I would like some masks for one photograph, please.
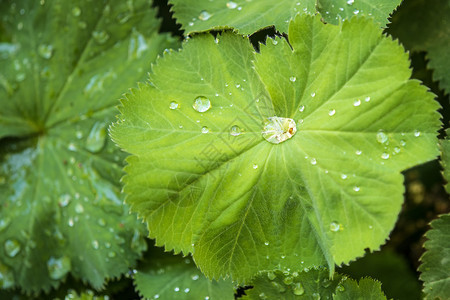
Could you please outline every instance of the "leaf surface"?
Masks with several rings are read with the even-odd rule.
[[[450,294],[450,214],[446,214],[431,222],[431,228],[425,235],[429,240],[425,242],[424,246],[426,250],[424,254],[421,258],[422,263],[418,269],[421,273],[420,278],[424,283],[424,287],[425,299],[447,299]]]
[[[236,1],[182,0],[172,0],[168,1],[173,5],[174,16],[181,24],[186,34],[213,29],[234,28],[243,34],[251,34],[263,28],[271,26],[275,26],[278,31],[287,33],[289,21],[299,13],[314,14],[319,11],[326,22],[337,24],[340,19],[347,19],[355,15],[361,15],[372,16],[379,25],[384,27],[387,22],[387,18],[392,11],[400,4],[400,0],[380,0],[376,1],[364,0],[346,1],[348,0],[322,0],[318,1],[312,0],[301,1],[295,0],[280,0],[275,3],[270,0],[260,0],[256,1],[240,0]]]
[[[58,285],[69,273],[97,289],[101,288],[106,278],[115,278],[132,266],[146,247],[144,239],[145,230],[123,204],[119,183],[124,155],[107,139],[107,125],[114,116],[116,101],[128,88],[144,77],[149,64],[164,48],[174,44],[166,36],[158,34],[159,22],[147,1],[124,2],[120,1],[1,1],[0,16],[3,40],[8,40],[0,45],[0,100],[2,107],[0,114],[0,257],[2,276],[8,278],[8,283],[3,282],[3,288],[17,286],[29,293],[49,289]]]
[[[183,51],[167,55],[154,66],[149,83],[141,86],[123,99],[119,121],[112,127],[111,136],[118,145],[130,154],[124,180],[128,204],[147,221],[151,237],[168,249],[192,253],[195,261],[208,277],[217,277],[229,274],[238,282],[248,280],[259,271],[279,268],[295,270],[302,259],[305,267],[328,264],[332,271],[335,264],[346,263],[363,254],[365,248],[376,249],[384,242],[393,227],[403,199],[402,170],[434,158],[438,155],[436,132],[440,125],[437,102],[418,81],[409,80],[408,58],[402,47],[383,35],[370,19],[355,18],[338,26],[321,24],[320,17],[299,16],[290,24],[289,35],[290,46],[283,38],[268,42],[257,55],[246,38],[227,32],[215,38],[207,34],[198,35],[184,44]],[[267,141],[263,135],[264,128],[274,116],[293,119],[296,129],[291,138],[277,144]]]
[[[381,289],[381,283],[377,281],[373,280],[369,278],[363,278],[358,283],[355,281],[350,279],[342,282],[340,288],[338,288],[336,293],[333,298],[337,300],[352,300],[356,299],[373,300],[385,300],[386,298]]]
[[[234,289],[231,280],[209,281],[195,265],[190,257],[175,256],[169,253],[152,253],[151,258],[146,261],[143,267],[139,268],[135,276],[135,282],[136,288],[142,296],[148,299],[209,299],[213,300],[216,299],[227,300],[234,299]]]

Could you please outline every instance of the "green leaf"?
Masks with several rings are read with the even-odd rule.
[[[147,260],[143,266],[136,271],[135,278],[135,285],[140,294],[148,299],[221,299],[225,300],[230,299],[234,299],[234,289],[231,280],[209,281],[195,265],[190,257],[175,256],[169,253],[152,253],[151,258]]]
[[[330,280],[328,270],[323,268],[319,269],[306,269],[301,272],[292,272],[275,270],[263,273],[259,275],[251,281],[252,288],[245,291],[246,295],[241,299],[331,299],[337,288],[341,288],[340,282],[343,279],[341,275],[335,274],[334,278]]]
[[[446,0],[426,1],[428,0],[411,0],[403,2],[398,11],[394,16],[392,25],[389,31],[392,35],[396,37],[411,51],[428,51],[427,56],[429,60],[429,67],[434,70],[433,75],[433,79],[440,82],[440,86],[444,89],[446,93],[450,93],[450,53],[448,50],[450,46],[450,9],[450,1]]]
[[[248,280],[259,271],[279,268],[295,270],[302,259],[305,267],[328,264],[332,272],[335,264],[340,265],[363,255],[365,248],[376,249],[385,241],[394,225],[403,200],[403,178],[400,171],[438,156],[436,133],[440,125],[437,102],[418,81],[409,80],[410,73],[407,55],[399,45],[381,34],[381,30],[370,20],[355,18],[338,26],[321,24],[320,17],[299,16],[289,25],[289,44],[283,39],[276,39],[261,48],[261,54],[256,54],[247,39],[227,31],[215,39],[209,34],[198,35],[188,40],[180,52],[167,55],[154,66],[149,83],[141,86],[123,99],[119,120],[111,130],[112,139],[126,151],[132,154],[127,161],[124,191],[128,194],[127,203],[147,221],[151,236],[157,244],[176,251],[191,252],[196,262],[208,277],[230,276],[239,282]],[[270,125],[280,128],[279,144],[265,132]],[[296,131],[290,127],[296,121]]]
[[[428,231],[425,235],[429,240],[425,242],[424,246],[426,250],[424,254],[421,258],[422,263],[419,268],[421,274],[420,278],[424,283],[424,287],[425,299],[447,299],[450,294],[450,214],[446,214],[431,222],[432,229]]]
[[[348,19],[355,15],[359,15],[372,16],[379,25],[384,26],[387,22],[387,18],[394,9],[400,4],[401,0],[357,0],[353,1],[343,0],[308,0],[304,1],[292,0],[280,0],[275,4],[270,0],[260,0],[256,1],[240,0],[236,1],[184,0],[170,0],[169,3],[173,4],[174,16],[181,24],[186,34],[213,29],[236,28],[241,34],[251,34],[260,29],[274,25],[279,32],[287,32],[290,19],[294,18],[297,13],[315,14],[317,12],[321,13],[325,21],[334,24],[338,24],[339,19]]]
[[[449,193],[450,195],[450,129],[446,129],[446,138],[440,141],[441,149],[441,162],[443,169],[443,175],[447,183],[445,186],[447,193]]]
[[[158,34],[159,22],[147,1],[124,2],[120,1],[0,1],[0,18],[3,37],[10,40],[0,46],[0,68],[1,72],[0,101],[2,108],[0,114],[0,148],[0,248],[1,276],[9,280],[2,287],[18,286],[29,293],[56,287],[69,273],[96,288],[101,288],[106,278],[117,277],[133,265],[146,247],[144,238],[145,230],[135,216],[128,214],[128,207],[123,205],[119,183],[124,155],[107,139],[106,127],[115,114],[116,99],[138,80],[142,80],[150,63],[164,48],[175,44],[167,36]]]
[[[386,297],[381,290],[381,283],[372,279],[368,278],[364,278],[359,281],[359,285],[355,280],[346,280],[342,282],[340,288],[338,288],[336,294],[332,299],[341,300],[376,300],[380,299],[381,300],[386,299]]]

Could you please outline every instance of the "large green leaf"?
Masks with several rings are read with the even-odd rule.
[[[383,26],[387,23],[387,18],[392,11],[400,4],[401,0],[349,0],[319,0],[321,1],[311,0],[300,1],[296,0],[280,0],[275,3],[271,0],[257,0],[259,1],[245,0],[230,1],[224,0],[215,1],[205,0],[170,0],[169,2],[173,4],[174,16],[181,24],[186,34],[211,29],[235,28],[243,34],[250,34],[264,27],[275,26],[278,31],[283,32],[287,32],[290,19],[294,17],[298,12],[312,14],[320,12],[326,22],[337,24],[340,19],[347,19],[354,15],[361,15],[372,16],[377,23]]]
[[[1,1],[0,16],[4,42],[0,48],[0,68],[1,72],[0,101],[2,109],[0,113],[0,143],[0,276],[9,280],[2,282],[2,287],[18,286],[27,292],[45,290],[57,285],[70,273],[97,288],[101,287],[105,279],[118,276],[132,266],[146,247],[143,237],[145,230],[134,215],[128,215],[128,207],[123,205],[119,186],[123,156],[107,138],[106,127],[115,114],[116,100],[135,82],[144,78],[151,61],[166,47],[173,45],[166,35],[158,35],[159,22],[147,1],[24,1]]]
[[[289,44],[283,39],[276,39],[261,48],[261,54],[256,54],[247,39],[232,33],[224,33],[215,38],[208,34],[198,35],[186,42],[182,51],[167,55],[154,66],[149,83],[141,86],[123,99],[118,123],[113,126],[111,135],[121,148],[134,155],[129,157],[124,180],[128,204],[147,221],[151,237],[168,249],[192,253],[197,264],[210,277],[230,275],[236,281],[247,280],[260,270],[298,268],[301,259],[306,267],[328,264],[332,271],[334,267],[364,254],[364,248],[377,249],[389,235],[401,206],[404,192],[402,170],[434,158],[438,155],[436,132],[440,125],[437,102],[418,81],[409,80],[408,58],[402,47],[382,35],[380,30],[371,20],[355,18],[339,26],[322,24],[319,17],[299,16],[289,25]],[[296,130],[284,127],[284,138],[293,134],[292,138],[278,144],[262,131],[275,121],[274,116],[288,118],[296,122]]]
[[[234,290],[233,285],[230,280],[211,281],[206,278],[195,265],[190,257],[175,256],[169,253],[152,253],[151,257],[145,263],[145,265],[138,269],[135,275],[135,281],[136,287],[140,294],[149,299],[209,299],[213,300],[216,299],[225,300],[234,299]]]
[[[450,17],[450,0],[437,0],[433,1],[421,0],[405,0],[397,12],[394,16],[392,25],[389,31],[403,43],[405,47],[413,51],[428,51],[427,56],[429,59],[429,67],[433,69],[433,79],[440,82],[440,86],[444,89],[446,93],[450,93]]]
[[[432,229],[427,232],[425,236],[429,239],[424,244],[426,251],[421,258],[422,263],[418,270],[422,273],[420,278],[424,283],[424,287],[425,299],[448,299],[450,292],[450,214],[446,214],[431,222]]]

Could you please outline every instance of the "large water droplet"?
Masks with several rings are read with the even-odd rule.
[[[19,253],[21,249],[21,245],[19,241],[15,239],[9,239],[5,241],[4,247],[6,254],[10,257],[14,257]]]
[[[72,10],[72,15],[76,17],[80,16],[81,12],[81,9],[78,7],[74,7]]]
[[[236,8],[237,6],[237,4],[236,3],[232,1],[228,1],[226,4],[227,8],[232,9]]]
[[[242,134],[243,134],[243,130],[238,126],[237,125],[233,125],[230,129],[230,135],[234,136],[238,136]]]
[[[96,31],[92,32],[92,36],[97,43],[102,44],[106,43],[106,41],[110,38],[109,34],[105,31],[101,30],[103,31]]]
[[[62,278],[70,271],[71,267],[71,262],[69,257],[65,256],[64,256],[60,258],[56,258],[52,257],[47,261],[47,267],[50,277],[54,280],[58,280]]]
[[[9,267],[0,263],[0,288],[6,289],[12,287],[14,284],[14,276]]]
[[[41,57],[45,59],[50,59],[52,57],[53,53],[53,47],[54,46],[50,45],[43,44],[38,47],[38,52]]]
[[[169,106],[170,109],[174,110],[178,108],[179,106],[177,102],[172,101]]]
[[[201,11],[201,12],[198,18],[203,21],[205,21],[209,19],[210,19],[210,18],[212,15],[206,11],[205,10]]]
[[[106,131],[105,124],[101,122],[96,122],[93,126],[87,138],[86,137],[85,147],[89,152],[95,153],[99,152],[104,147],[106,140],[106,135],[107,135]]]
[[[203,96],[199,96],[194,100],[193,107],[197,112],[204,112],[208,111],[211,107],[211,103],[210,101],[207,97]]]
[[[301,283],[297,282],[299,283],[296,283],[293,289],[293,293],[296,295],[300,295],[299,296],[304,294],[304,289]]]
[[[263,137],[269,142],[274,144],[278,144],[287,140],[291,138],[295,134],[297,130],[295,121],[293,119],[287,118],[278,117],[270,117],[265,121],[264,126],[262,133]]]
[[[376,138],[379,143],[384,144],[387,142],[388,142],[388,137],[384,132],[380,130],[380,132],[379,130],[376,136]]]
[[[336,232],[340,230],[340,224],[338,222],[334,221],[330,223],[330,230],[334,232]]]

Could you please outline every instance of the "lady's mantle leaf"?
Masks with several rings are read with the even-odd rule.
[[[157,244],[176,251],[192,252],[196,262],[208,276],[216,277],[231,274],[234,281],[248,280],[258,271],[278,268],[295,270],[302,259],[304,268],[328,263],[330,268],[363,255],[365,248],[376,249],[385,241],[395,222],[403,199],[402,170],[434,158],[438,155],[436,134],[440,124],[437,103],[420,83],[409,79],[408,58],[402,47],[390,39],[382,36],[381,31],[371,20],[353,18],[339,26],[322,24],[319,16],[298,16],[289,26],[289,44],[283,39],[274,40],[261,47],[261,54],[256,54],[247,39],[231,33],[220,34],[216,39],[207,34],[196,36],[185,43],[183,51],[165,56],[154,68],[148,83],[124,98],[119,121],[112,129],[112,137],[125,151],[134,154],[128,158],[127,175],[124,179],[128,202],[148,223],[151,237],[156,238]],[[283,130],[268,140],[270,126]],[[296,122],[296,132],[290,125]]]
[[[156,254],[152,253],[151,259],[146,262],[145,266],[138,270],[135,276],[135,281],[136,287],[140,294],[149,299],[212,299],[210,300],[219,299],[225,300],[234,299],[234,290],[233,285],[229,279],[225,281],[221,280],[217,282],[208,280],[195,265],[191,258],[188,257],[184,258],[167,253]]]
[[[229,1],[223,0],[219,1],[201,0],[170,0],[169,2],[173,4],[174,15],[182,25],[182,29],[186,30],[186,34],[211,29],[236,28],[241,34],[251,34],[260,29],[274,25],[279,32],[287,32],[290,19],[300,12],[302,13],[313,14],[320,12],[326,22],[337,24],[340,19],[347,19],[355,15],[359,15],[372,16],[379,25],[384,27],[391,12],[400,4],[401,0],[379,0],[375,1],[371,0],[305,0],[301,1],[297,0],[280,0],[275,2],[271,0],[241,0]]]
[[[353,280],[346,280],[341,283],[340,287],[338,287],[333,299],[338,300],[353,300],[357,299],[372,300],[386,300],[386,297],[382,291],[381,287],[381,283],[372,279],[368,278],[363,278],[358,283]]]
[[[439,219],[434,220],[431,224],[432,229],[427,232],[426,236],[429,240],[425,242],[426,253],[421,257],[422,265],[418,268],[421,273],[420,279],[424,282],[424,292],[426,295],[425,299],[448,299],[450,292],[450,214],[439,216]]]
[[[157,35],[159,24],[147,1],[24,1],[0,1],[0,14],[3,42],[0,47],[0,104],[0,145],[0,260],[1,286],[5,288],[17,286],[27,292],[45,290],[57,285],[70,273],[97,288],[101,287],[105,279],[118,276],[134,263],[146,246],[143,237],[143,229],[122,203],[118,181],[121,176],[122,155],[107,139],[106,127],[115,113],[116,99],[130,86],[145,76],[145,70],[160,51],[170,44],[165,36]]]

